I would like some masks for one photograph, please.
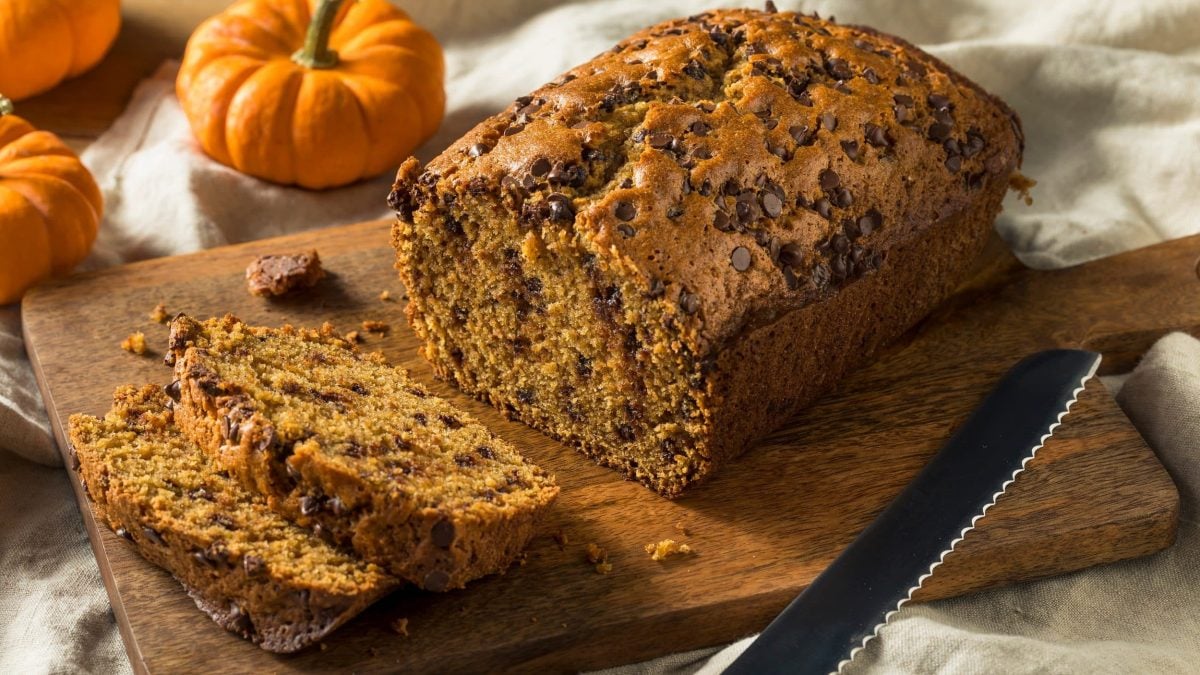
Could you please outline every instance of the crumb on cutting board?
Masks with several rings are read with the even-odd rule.
[[[161,324],[166,324],[170,318],[165,303],[159,302],[148,316],[153,322]]]
[[[382,302],[388,302],[392,300],[391,296],[390,291],[385,289],[385,290],[381,291],[379,295],[379,300]]]
[[[250,294],[261,297],[278,297],[300,289],[311,288],[326,276],[317,251],[313,249],[296,255],[265,255],[254,259],[248,266],[245,272],[246,286]]]
[[[676,555],[684,555],[693,553],[693,549],[687,544],[678,544],[674,539],[664,539],[656,543],[650,543],[645,546],[645,550],[654,561],[662,561],[669,557]]]
[[[145,337],[144,333],[137,331],[132,333],[128,336],[120,343],[120,347],[124,350],[131,353],[139,355],[143,355],[147,353]]]
[[[397,634],[406,638],[409,635],[408,628],[409,619],[402,617],[392,620],[389,624],[390,628]]]
[[[389,332],[390,326],[387,322],[376,320],[364,320],[362,323],[362,329],[367,332],[385,334]]]
[[[690,532],[682,521],[677,521],[673,527],[684,536],[690,536]]]
[[[553,533],[553,538],[560,550],[563,550],[570,542],[568,535],[564,530],[560,529]]]
[[[587,561],[593,565],[596,572],[603,575],[609,574],[613,568],[612,564],[608,562],[608,554],[606,550],[594,543],[587,543],[585,556]]]
[[[361,334],[357,331],[349,331],[343,336],[346,341],[352,344],[357,344],[362,342]]]

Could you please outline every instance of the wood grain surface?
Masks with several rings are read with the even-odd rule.
[[[29,293],[22,307],[27,344],[61,448],[69,413],[106,411],[112,389],[122,383],[168,382],[172,375],[160,361],[167,330],[146,317],[156,303],[200,317],[232,312],[253,323],[315,325],[327,320],[348,331],[367,319],[390,322],[391,333],[367,338],[366,349],[380,349],[438,392],[464,407],[555,473],[563,490],[554,515],[531,546],[525,564],[461,591],[440,595],[401,590],[314,648],[289,658],[270,655],[218,628],[198,612],[176,583],[82,511],[132,662],[142,672],[173,672],[194,669],[288,672],[341,670],[382,671],[577,670],[614,665],[722,642],[759,630],[826,565],[916,473],[1008,367],[1029,352],[1057,345],[1102,348],[1112,371],[1128,368],[1151,340],[1172,329],[1200,330],[1199,236],[1064,270],[1048,272],[1025,270],[995,241],[974,276],[951,300],[874,364],[848,377],[837,391],[788,423],[714,479],[678,501],[666,501],[433,379],[402,316],[402,290],[393,272],[386,223],[364,223],[127,265],[55,282]],[[1100,383],[1094,379],[1064,425],[990,513],[928,582],[919,597],[931,599],[1151,553],[1173,542],[1179,498],[1172,481]],[[333,277],[308,295],[277,302],[253,298],[244,291],[242,272],[253,255],[297,250],[317,246]],[[697,554],[653,563],[642,547],[667,537],[691,544]],[[154,352],[140,357],[121,351],[117,344],[132,330],[144,330]],[[587,542],[607,548],[612,574],[600,575],[584,560]],[[388,628],[395,618],[408,618],[407,638]],[[378,299],[386,288],[398,302]]]

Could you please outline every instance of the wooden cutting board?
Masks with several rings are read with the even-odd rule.
[[[382,302],[381,290],[401,299],[384,222],[358,224],[124,266],[59,281],[31,292],[22,304],[26,342],[61,449],[69,413],[103,413],[113,388],[121,383],[168,382],[172,375],[160,362],[167,329],[146,318],[156,303],[200,317],[232,312],[252,323],[315,325],[327,320],[348,331],[368,319],[390,322],[391,333],[366,342],[474,414],[556,474],[563,491],[554,515],[530,547],[525,564],[451,594],[398,591],[315,648],[291,657],[272,656],[225,632],[203,616],[169,576],[141,559],[128,544],[94,522],[74,476],[74,487],[131,661],[140,672],[175,672],[205,664],[206,669],[285,672],[323,670],[387,671],[578,670],[614,665],[732,640],[761,629],[897,494],[1011,364],[1032,351],[1053,346],[1083,346],[1105,353],[1105,372],[1127,371],[1153,340],[1172,329],[1200,331],[1199,236],[1051,273],[1025,269],[996,241],[973,276],[951,300],[881,357],[717,476],[679,501],[666,501],[433,379],[402,316],[403,301]],[[1097,379],[1092,381],[1064,425],[988,516],[927,583],[920,598],[937,598],[1155,552],[1172,543],[1179,497],[1170,478]],[[250,297],[243,289],[242,270],[254,255],[318,247],[333,277],[309,296],[273,302]],[[642,548],[665,537],[687,542],[697,554],[653,563]],[[154,353],[140,357],[121,351],[118,343],[133,330],[145,331]],[[584,559],[588,542],[606,548],[613,572],[602,576]],[[388,627],[398,617],[409,620],[406,638]]]

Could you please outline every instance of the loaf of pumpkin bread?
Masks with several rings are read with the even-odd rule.
[[[898,38],[768,7],[768,11],[713,11],[652,26],[570,71],[481,123],[423,168],[412,158],[400,168],[389,202],[399,215],[392,232],[400,275],[409,292],[408,317],[438,375],[667,496],[678,495],[787,419],[922,318],[959,283],[983,246],[1021,156],[1023,140],[1018,118],[1006,105],[941,62]]]
[[[177,378],[168,391],[179,399],[174,413],[183,432],[286,518],[354,551],[407,581],[433,592],[459,588],[474,578],[502,571],[522,553],[558,492],[553,478],[465,413],[433,395],[378,355],[361,353],[326,327],[320,331],[251,327],[232,317],[203,321],[180,315],[172,321],[168,346]]]
[[[72,451],[80,477],[98,518],[135,546],[143,556],[179,579],[198,606],[222,626],[274,652],[292,652],[319,640],[400,583],[380,568],[325,543],[309,531],[293,525],[269,509],[264,499],[246,490],[220,470],[175,428],[169,400],[159,386],[124,387],[116,389],[112,410],[103,418],[74,414],[69,423]]]

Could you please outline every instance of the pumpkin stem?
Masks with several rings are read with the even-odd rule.
[[[336,51],[329,49],[328,45],[335,21],[344,0],[321,0],[316,9],[310,22],[303,47],[292,55],[292,60],[305,67],[316,69],[327,69],[338,65],[338,55]]]
[[[14,106],[11,100],[0,94],[0,116],[11,114],[14,112]]]

